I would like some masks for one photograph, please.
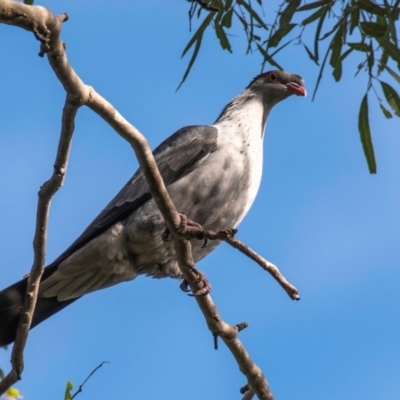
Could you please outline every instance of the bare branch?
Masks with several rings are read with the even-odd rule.
[[[10,372],[0,383],[0,395],[4,392],[20,378],[24,367],[23,354],[36,303],[39,285],[45,263],[48,219],[51,199],[63,183],[69,155],[71,140],[74,128],[74,119],[79,105],[67,95],[63,111],[61,133],[53,173],[50,179],[43,184],[38,193],[38,199],[35,234],[33,242],[34,252],[34,261],[28,279],[24,304],[17,330],[15,343],[12,350],[11,359],[12,368]],[[12,1],[0,0],[0,22],[17,26],[32,31],[37,39],[41,41],[41,48],[48,50],[58,42],[58,37],[61,27],[61,23],[66,20],[66,14],[56,17],[44,7],[32,7]]]
[[[79,387],[77,391],[72,395],[71,400],[75,398],[77,395],[83,391],[83,387],[86,383],[97,370],[102,367],[105,363],[109,363],[108,361],[104,361],[100,364],[93,370],[91,372],[81,385]]]
[[[237,232],[237,229],[221,230],[222,231],[208,230],[201,227],[191,226],[186,225],[184,228],[180,228],[179,231],[180,236],[186,239],[211,240],[222,240],[224,241],[244,254],[260,265],[263,269],[270,273],[273,277],[282,287],[293,300],[300,300],[299,292],[296,287],[289,283],[274,264],[266,260],[253,250],[234,236]]]
[[[40,189],[38,195],[39,198],[37,207],[36,226],[33,243],[34,253],[34,259],[32,267],[28,277],[27,288],[24,304],[17,330],[16,337],[11,356],[12,371],[0,382],[0,394],[17,381],[21,379],[21,374],[24,368],[23,359],[23,353],[31,324],[33,313],[35,308],[40,281],[44,268],[45,262],[47,235],[47,231],[50,203],[53,196],[63,184],[68,159],[70,151],[70,147],[74,126],[73,121],[77,111],[78,106],[71,103],[67,97],[64,107],[62,121],[62,126],[58,150],[51,178],[44,183]]]
[[[241,252],[249,257],[256,262],[265,270],[271,274],[283,288],[287,293],[293,300],[300,300],[299,292],[294,286],[287,281],[276,266],[262,257],[242,242],[239,240],[231,236],[227,236],[224,240],[233,247],[237,249]]]

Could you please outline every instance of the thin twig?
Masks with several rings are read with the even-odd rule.
[[[109,363],[108,361],[104,361],[93,370],[79,387],[77,391],[72,395],[71,400],[75,398],[80,392],[82,392],[83,387],[86,383],[97,370],[102,367],[105,363]]]
[[[237,249],[244,254],[256,262],[265,270],[271,274],[293,300],[300,300],[299,292],[293,285],[288,282],[280,272],[278,268],[273,264],[266,260],[242,242],[234,237],[228,236],[223,240],[233,247]]]
[[[280,272],[276,265],[268,261],[261,256],[241,241],[233,236],[237,233],[236,229],[223,230],[219,231],[213,230],[208,230],[201,227],[193,226],[186,226],[178,231],[181,237],[188,239],[209,240],[220,240],[224,241],[244,254],[260,265],[265,271],[269,272],[272,276],[282,287],[287,293],[292,300],[300,300],[299,292],[296,287],[289,283]]]

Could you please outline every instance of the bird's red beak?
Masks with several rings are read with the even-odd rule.
[[[288,89],[289,90],[295,94],[299,96],[307,96],[307,92],[305,88],[294,82],[291,82],[286,85]]]

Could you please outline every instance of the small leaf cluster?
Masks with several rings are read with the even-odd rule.
[[[398,43],[396,24],[399,19],[399,8],[400,0],[391,1],[385,0],[380,4],[371,0],[355,0],[341,1],[323,0],[304,5],[296,11],[301,12],[307,11],[312,12],[300,24],[305,27],[316,20],[316,26],[312,51],[304,44],[304,48],[312,61],[319,65],[319,47],[323,41],[328,40],[326,51],[321,63],[316,85],[315,94],[328,60],[335,80],[339,82],[342,76],[343,61],[353,52],[362,53],[364,60],[356,66],[356,76],[362,71],[368,75],[368,84],[360,105],[358,125],[361,141],[368,165],[370,173],[376,173],[376,164],[369,121],[368,94],[371,90],[376,96],[381,110],[386,118],[391,118],[392,114],[387,108],[391,108],[395,115],[400,116],[400,97],[394,88],[388,83],[382,80],[380,76],[384,72],[400,84],[400,76],[388,63],[395,65],[400,69],[400,51]],[[328,19],[336,21],[330,29],[323,33],[323,27]],[[374,86],[378,82],[387,104],[385,104],[379,94],[379,89]]]
[[[188,76],[200,50],[205,31],[210,27],[214,30],[217,39],[222,49],[232,52],[232,48],[227,31],[232,28],[234,18],[240,23],[244,30],[248,44],[247,52],[251,52],[253,43],[258,43],[262,37],[258,35],[258,31],[268,29],[262,18],[254,8],[250,0],[188,0],[191,4],[189,12],[189,17],[190,29],[194,15],[200,20],[205,13],[204,18],[184,49],[182,55],[183,58],[189,50],[193,47],[193,51],[188,64],[178,88],[181,86]],[[262,0],[256,0],[261,11]]]

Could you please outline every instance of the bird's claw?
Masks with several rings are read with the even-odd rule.
[[[203,287],[194,292],[193,292],[187,295],[191,296],[204,296],[208,294],[212,291],[212,289],[211,285],[208,280],[203,273],[202,273],[198,271],[198,277],[194,280],[194,284],[195,282],[197,283],[202,282],[203,286]],[[180,285],[180,289],[185,292],[187,293],[192,291],[187,280],[185,278]]]
[[[180,289],[184,292],[186,292],[186,293],[191,291],[188,281],[185,279],[184,278],[180,285]]]
[[[188,218],[185,214],[179,213],[180,219],[181,217],[181,222],[179,228],[177,229],[181,232],[184,231],[187,226],[191,226],[199,228],[203,227],[198,223]],[[169,230],[167,226],[161,236],[161,237],[164,242],[168,242],[172,240],[172,238]],[[203,245],[200,247],[203,248],[206,246],[208,242],[206,238],[205,237]]]
[[[200,228],[202,228],[202,226],[198,223],[188,218],[185,214],[179,213],[179,215],[181,219],[179,230],[183,230],[187,227],[185,226],[192,226]]]

